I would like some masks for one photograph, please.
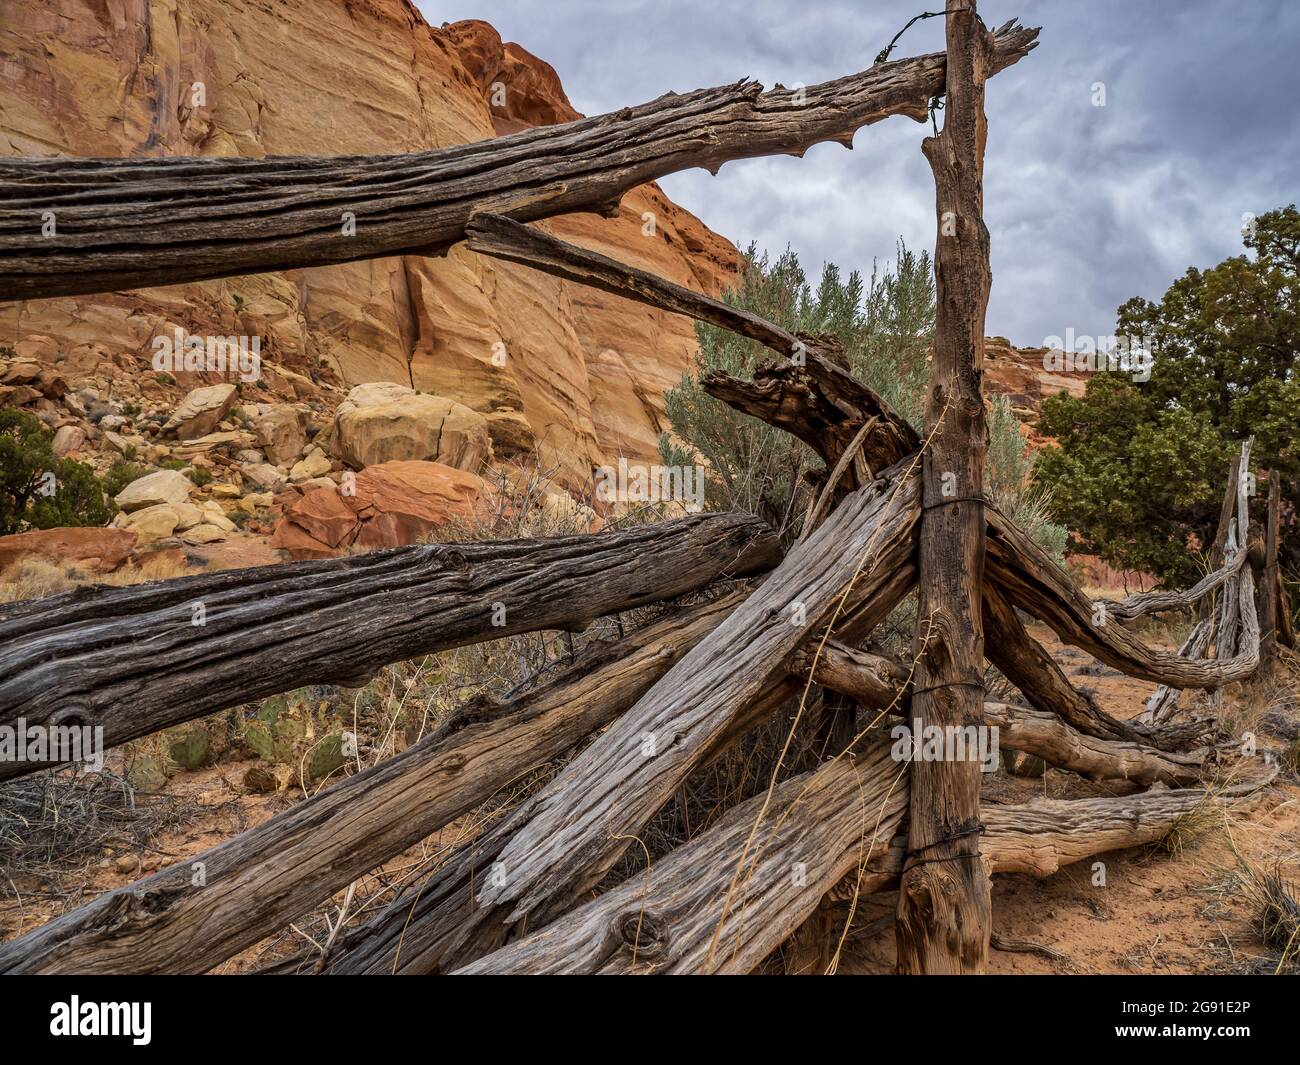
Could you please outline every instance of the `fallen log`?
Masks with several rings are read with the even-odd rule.
[[[706,514],[609,533],[525,541],[426,545],[333,560],[281,564],[127,587],[82,589],[55,597],[0,606],[0,725],[67,723],[101,726],[106,747],[177,723],[310,683],[359,684],[385,664],[452,647],[543,629],[581,630],[600,616],[693,592],[723,577],[753,574],[773,567],[781,555],[777,540],[762,522],[748,515]],[[0,780],[47,767],[48,763],[0,760]]]
[[[987,657],[1035,708],[1054,714],[1079,732],[1102,739],[1140,743],[1165,751],[1183,751],[1201,744],[1216,731],[1214,721],[1157,727],[1137,721],[1121,720],[1101,709],[1093,698],[1073,686],[1055,660],[1027,630],[1008,601],[993,581],[986,581],[984,589],[984,614],[987,637],[985,645]]]
[[[1200,781],[1205,762],[1205,751],[1173,755],[1135,741],[1102,739],[1082,733],[1062,721],[1055,713],[986,701],[983,706],[984,724],[998,727],[997,745],[1035,755],[1051,765],[1091,779],[1126,780],[1145,785],[1189,786]],[[901,664],[885,657],[846,648],[831,640],[818,656],[805,648],[794,660],[799,666],[810,669],[814,683],[848,696],[868,708],[887,711],[914,726],[907,700],[912,678]]]
[[[459,970],[463,974],[654,973],[658,974],[743,973],[753,970],[785,940],[850,870],[870,870],[885,858],[907,804],[906,766],[892,760],[886,743],[856,758],[842,756],[811,773],[780,783],[763,813],[757,839],[748,849],[746,843],[765,802],[761,795],[735,807],[716,825],[625,882],[534,933]],[[753,851],[745,860],[737,897],[728,905],[729,887],[742,855]]]
[[[911,679],[910,671],[901,663],[885,656],[852,648],[832,638],[822,646],[805,646],[794,653],[789,664],[798,676],[807,676],[810,672],[815,683],[850,697],[862,706],[873,709],[896,709],[900,713],[904,713]]]
[[[1218,569],[1206,575],[1191,588],[1184,590],[1163,590],[1132,596],[1120,601],[1098,600],[1094,602],[1094,608],[1103,609],[1112,620],[1128,621],[1149,614],[1189,608],[1224,584],[1239,571],[1246,558],[1245,552],[1240,552]]]
[[[1133,742],[1098,739],[1076,731],[1053,714],[997,702],[984,702],[984,723],[1000,730],[997,740],[999,746],[1037,756],[1048,764],[1093,780],[1125,780],[1146,786],[1159,783],[1171,787],[1185,787],[1201,782],[1205,759],[1203,753],[1174,754]]]
[[[810,638],[816,641],[877,528],[880,533],[847,598],[836,630],[849,640],[862,638],[910,590],[915,580],[914,527],[920,515],[915,472],[891,479],[889,489],[866,488],[840,506],[811,538],[796,546],[784,562],[732,617],[543,790],[429,876],[409,886],[385,911],[340,937],[327,972],[344,974],[442,972],[494,950],[511,932],[576,902],[619,858],[645,824],[690,774],[743,732],[802,691],[807,681],[789,675],[788,653]],[[804,626],[790,625],[794,602],[803,603]],[[483,897],[491,888],[507,897]],[[523,915],[516,895],[525,893]]]
[[[983,813],[986,832],[983,848],[995,872],[1026,873],[1041,877],[1053,874],[1062,867],[1101,853],[1151,844],[1161,840],[1183,818],[1204,805],[1223,807],[1254,795],[1271,782],[1276,773],[1265,773],[1251,781],[1225,787],[1169,790],[1160,787],[1127,797],[1072,800],[1038,800],[1021,806],[988,806]]]
[[[1163,684],[1158,686],[1145,705],[1145,709],[1139,717],[1139,722],[1157,724],[1167,721],[1177,707],[1180,693],[1180,689]],[[1180,647],[1178,653],[1180,657],[1194,659],[1203,657],[1208,647],[1215,627],[1210,621],[1198,621],[1194,626]]]
[[[273,818],[185,862],[111,892],[11,942],[0,945],[0,973],[202,973],[274,932],[355,880],[471,810],[536,767],[562,755],[627,709],[745,598],[739,590],[711,602],[679,609],[623,638],[589,645],[570,664],[534,687],[503,702],[481,698],[462,707],[433,734],[389,760],[327,788]]]
[[[1181,659],[1175,652],[1150,647],[1122,624],[1108,624],[1105,617],[1058,566],[1034,542],[990,503],[986,510],[989,526],[987,571],[1011,603],[1047,624],[1063,640],[1086,650],[1096,658],[1131,677],[1176,687],[1212,690],[1253,675],[1259,663],[1259,628],[1254,605],[1253,577],[1248,566],[1241,569],[1239,603],[1246,627],[1238,654],[1221,661]]]
[[[778,154],[801,154],[816,143],[833,140],[851,146],[854,130],[897,113],[922,122],[945,79],[945,56],[936,54],[879,64],[861,73],[796,90],[778,87],[769,92],[749,81],[659,99],[610,114],[433,151],[370,157],[7,159],[0,161],[0,301],[72,295],[329,264],[390,255],[439,253],[462,238],[473,213],[490,210],[525,222],[572,211],[611,210],[627,190],[666,174],[701,166],[715,172],[727,160]],[[1015,62],[1035,46],[1038,31],[1009,23],[997,33],[991,73]]]
[[[487,882],[478,893],[481,906],[511,906],[510,924],[543,914],[597,883],[617,862],[633,837],[734,728],[733,721],[784,673],[784,661],[810,633],[835,622],[835,611],[853,585],[864,592],[909,558],[917,507],[915,475],[900,471],[889,490],[863,489],[848,498],[810,539],[797,544],[754,594],[647,694],[629,713],[573,761],[547,790],[533,819],[506,845],[499,860],[508,872],[502,883]]]
[[[1017,606],[1048,624],[1063,640],[1080,647],[1125,674],[1159,684],[1212,690],[1253,675],[1258,666],[1258,639],[1245,641],[1242,652],[1225,662],[1187,661],[1168,651],[1150,648],[1121,625],[1106,626],[1107,617],[1035,543],[986,500],[988,526],[985,574]],[[705,375],[700,382],[708,393],[741,411],[800,437],[824,458],[829,468],[834,466],[849,425],[856,432],[868,419],[839,416],[834,433],[819,412],[843,409],[842,395],[860,398],[849,403],[865,402],[868,391],[840,366],[831,390],[814,374],[799,375],[798,367],[788,362],[760,369],[752,382],[724,375]],[[864,447],[877,446],[895,462],[898,449],[911,442],[905,438],[868,432]],[[871,401],[890,418],[901,420],[879,396],[870,392]],[[989,657],[1002,654],[1005,641],[999,641]],[[1082,729],[1082,715],[1072,723]],[[1154,735],[1147,735],[1148,742],[1157,742]]]
[[[527,266],[648,305],[726,329],[764,344],[787,360],[760,368],[750,382],[715,371],[704,374],[701,382],[706,391],[742,411],[782,427],[814,447],[832,468],[871,419],[875,419],[861,455],[873,470],[884,469],[917,450],[920,440],[906,420],[898,416],[875,392],[856,380],[840,362],[844,356],[828,337],[797,336],[758,315],[692,291],[647,272],[587,250],[501,216],[478,213],[467,226],[468,244],[473,250]],[[852,482],[850,488],[863,486],[869,477]]]
[[[505,216],[483,212],[472,216],[466,226],[466,244],[474,252],[530,267],[563,279],[723,328],[759,342],[786,358],[800,349],[799,338],[778,325],[746,309],[726,303],[595,252],[561,240],[537,228],[530,227]]]
[[[734,810],[718,824],[651,867],[547,925],[457,970],[459,974],[624,973],[740,973],[752,971],[821,904],[823,873],[840,863],[849,869],[829,894],[836,900],[854,899],[897,887],[905,856],[905,839],[885,835],[905,806],[906,777],[880,797],[896,777],[889,762],[879,763],[879,749],[856,760],[842,758],[780,785],[764,822],[763,848],[742,881],[742,897],[728,912],[722,902],[757,807],[756,799]],[[1225,807],[1253,796],[1273,778],[1266,775],[1250,783],[1218,790],[1153,790],[1120,798],[1035,801],[1024,805],[984,806],[981,860],[990,873],[1019,873],[1045,877],[1068,865],[1100,854],[1155,843],[1202,804]],[[710,959],[709,947],[721,921],[723,947]]]

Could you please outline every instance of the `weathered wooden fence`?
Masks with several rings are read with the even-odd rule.
[[[442,249],[454,243],[749,336],[777,355],[749,380],[708,373],[702,384],[716,398],[805,441],[826,463],[799,541],[786,555],[761,521],[719,513],[590,537],[419,547],[323,562],[302,562],[0,606],[0,723],[68,721],[102,725],[110,744],[310,682],[361,683],[384,663],[528,630],[583,629],[598,617],[749,577],[615,641],[597,642],[537,686],[502,703],[468,703],[426,739],[191,860],[104,895],[0,948],[1,972],[203,972],[251,946],[537,767],[586,745],[539,791],[320,954],[288,960],[278,972],[728,972],[753,970],[794,933],[811,938],[819,972],[835,964],[816,916],[843,899],[898,886],[900,967],[906,971],[982,971],[989,944],[988,874],[1009,870],[1048,874],[1069,861],[1155,839],[1199,804],[1244,802],[1270,779],[1265,767],[1226,787],[1218,779],[1231,755],[1212,719],[1173,720],[1179,688],[1213,690],[1255,674],[1263,645],[1290,637],[1278,614],[1276,488],[1272,491],[1261,607],[1246,558],[1248,445],[1226,490],[1221,566],[1191,590],[1095,604],[984,495],[980,369],[989,276],[981,190],[984,81],[1033,49],[1038,32],[1011,23],[989,34],[971,4],[948,9],[948,53],[890,62],[798,93],[743,82],[449,150],[369,159],[0,160],[0,299],[37,298]],[[896,113],[922,120],[946,92],[945,128],[925,145],[936,178],[938,331],[924,437],[851,374],[830,338],[792,335],[771,322],[523,225],[560,212],[611,208],[626,189],[674,170],[805,148]],[[776,783],[625,884],[598,889],[632,842],[693,773],[780,707],[804,707],[813,684],[883,719],[1000,729],[1002,745],[1084,776],[1151,788],[1128,797],[980,809],[978,764],[900,760],[850,713],[846,737],[813,771]],[[1161,685],[1141,719],[1118,720],[1074,687],[1025,627],[1023,613],[1122,672]],[[1183,653],[1148,646],[1125,622],[1155,612],[1211,602]],[[912,591],[921,604],[910,662],[860,650],[864,637]],[[1019,688],[1029,707],[985,701],[985,660]],[[40,213],[54,210],[58,236],[41,237]],[[357,237],[341,236],[342,211],[357,217]],[[40,767],[0,762],[0,779]],[[193,602],[205,603],[206,625],[189,624]]]

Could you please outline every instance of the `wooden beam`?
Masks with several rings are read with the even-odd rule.
[[[510,218],[485,212],[472,215],[466,227],[466,246],[478,253],[523,265],[558,277],[672,313],[681,314],[757,341],[784,358],[803,350],[799,338],[776,324],[748,310],[712,298],[616,260],[559,239],[539,229],[516,222]]]
[[[763,795],[734,807],[716,825],[621,884],[538,931],[459,970],[463,973],[731,974],[751,972],[785,940],[851,870],[888,867],[889,846],[907,806],[906,766],[891,760],[889,744],[879,744],[857,758],[845,756],[778,785],[765,810]],[[748,853],[735,894],[730,889],[741,855]],[[757,838],[748,841],[757,818],[760,822]]]
[[[425,545],[325,561],[287,563],[119,588],[87,588],[45,599],[0,605],[0,724],[33,726],[61,720],[102,727],[107,747],[174,724],[311,683],[342,683],[358,687],[381,666],[435,651],[542,629],[580,631],[598,617],[698,590],[723,577],[748,575],[770,569],[780,558],[779,542],[763,522],[747,514],[705,514],[608,533],[533,540]],[[0,780],[48,767],[46,763],[0,760]]]
[[[329,971],[343,974],[446,971],[495,949],[507,936],[573,904],[634,843],[638,832],[687,778],[747,729],[803,692],[807,681],[790,675],[786,649],[819,638],[846,585],[852,582],[837,628],[848,640],[861,639],[905,596],[915,582],[914,527],[920,516],[916,473],[892,480],[898,489],[865,488],[838,507],[817,534],[793,548],[786,560],[732,617],[548,785],[455,858],[407,888],[384,912],[340,938]]]
[[[1051,765],[1091,779],[1125,780],[1144,785],[1188,786],[1199,781],[1205,761],[1205,750],[1189,753],[1168,753],[1141,742],[1097,738],[1073,728],[1053,712],[1028,709],[1005,703],[985,701],[983,708],[984,724],[998,727],[997,745],[1035,755]],[[849,648],[832,640],[815,656],[812,649],[804,647],[792,661],[797,667],[810,669],[813,682],[849,697],[868,709],[883,710],[910,723],[909,697],[911,677],[903,665],[888,658]]]
[[[881,470],[916,451],[920,443],[915,431],[872,390],[856,380],[842,363],[845,358],[831,338],[793,334],[754,313],[695,292],[647,272],[587,250],[501,216],[478,213],[467,224],[468,247],[478,252],[511,261],[672,313],[682,314],[762,343],[784,359],[761,367],[750,382],[715,371],[705,373],[700,383],[711,396],[787,430],[811,445],[833,467],[856,436],[870,425],[870,438],[864,442],[863,457],[873,470]],[[847,490],[863,486],[859,479],[849,478]]]
[[[1112,623],[1042,549],[990,503],[985,505],[988,522],[987,559],[989,576],[1012,604],[1047,624],[1063,641],[1079,647],[1128,676],[1174,687],[1216,690],[1226,684],[1252,676],[1258,667],[1258,624],[1253,596],[1253,578],[1249,565],[1240,569],[1240,586],[1251,588],[1249,604],[1239,594],[1238,601],[1246,616],[1246,635],[1237,653],[1226,660],[1186,659],[1171,651],[1147,645],[1122,623]]]
[[[755,703],[785,672],[784,660],[810,635],[833,623],[851,587],[863,595],[911,555],[912,528],[917,518],[916,476],[901,474],[887,489],[863,489],[848,498],[810,539],[799,543],[747,601],[667,675],[630,712],[575,759],[546,790],[536,816],[508,842],[498,860],[507,872],[498,882],[489,881],[478,890],[478,904],[484,907],[507,907],[509,924],[544,919],[596,884],[611,869],[639,832],[693,771],[737,731],[736,719]]]
[[[573,211],[611,210],[629,189],[669,173],[701,166],[715,172],[727,160],[782,154],[802,155],[813,144],[833,140],[851,146],[854,130],[898,113],[923,122],[930,99],[944,84],[945,55],[935,54],[880,64],[860,73],[794,91],[779,87],[765,93],[751,81],[660,98],[619,112],[434,151],[371,157],[333,157],[69,159],[0,159],[0,300],[40,298],[168,284],[404,254],[438,254],[464,237],[466,223],[475,212],[489,211],[528,221]],[[1038,31],[1009,23],[999,31],[990,70],[1010,66],[1034,47]]]
[[[838,866],[846,871],[831,893],[836,900],[858,899],[896,886],[905,856],[905,839],[888,835],[906,809],[908,782],[876,748],[854,759],[842,758],[781,784],[763,822],[761,855],[747,868],[734,914],[723,903],[735,867],[735,857],[759,808],[754,799],[729,813],[719,823],[637,875],[543,927],[456,971],[460,974],[654,974],[746,973],[760,965],[798,924],[821,907],[826,874]],[[1151,844],[1166,835],[1180,819],[1204,805],[1222,809],[1250,801],[1271,778],[1267,776],[1227,790],[1153,790],[1126,797],[1059,801],[1047,800],[985,808],[981,858],[991,873],[1019,873],[1045,877],[1068,865],[1103,853]],[[725,950],[709,953],[719,922]]]
[[[1229,581],[1239,570],[1246,560],[1245,552],[1240,552],[1216,570],[1206,575],[1191,588],[1183,590],[1159,590],[1132,596],[1122,600],[1097,600],[1094,606],[1104,610],[1111,620],[1130,621],[1149,614],[1189,608],[1200,603],[1205,597]]]
[[[918,664],[910,711],[921,729],[982,728],[984,681],[982,606],[985,549],[984,456],[987,432],[982,380],[985,311],[990,293],[989,236],[983,220],[984,82],[991,68],[993,41],[976,14],[974,0],[947,9],[947,70],[943,131],[922,143],[936,183],[936,330],[926,407],[918,615],[913,657]],[[898,971],[906,974],[984,973],[992,921],[989,876],[979,857],[981,766],[975,759],[917,759],[912,761],[907,860],[900,885],[896,926]]]
[[[998,746],[1037,756],[1050,765],[1093,780],[1123,780],[1146,786],[1160,784],[1171,787],[1186,787],[1200,782],[1205,760],[1203,751],[1180,754],[1165,752],[1139,743],[1098,739],[1078,732],[1053,714],[998,702],[985,702],[983,709],[985,724],[999,728]]]
[[[1081,733],[1098,738],[1144,744],[1165,751],[1176,752],[1202,745],[1217,731],[1214,721],[1192,722],[1163,727],[1122,720],[1104,711],[1093,698],[1073,686],[1055,660],[1027,630],[1006,598],[993,581],[985,581],[984,617],[987,658],[1024,696],[1032,706],[1055,715]]]
[[[1265,564],[1259,593],[1261,640],[1261,661],[1270,666],[1276,658],[1277,653],[1280,605],[1282,600],[1279,561],[1280,537],[1280,472],[1275,468],[1269,471],[1268,482],[1269,493],[1265,537]]]
[[[262,940],[366,873],[394,857],[615,720],[746,597],[741,590],[710,602],[679,609],[619,640],[590,644],[568,665],[533,688],[506,701],[479,699],[460,707],[437,731],[394,757],[327,788],[256,827],[177,865],[108,893],[11,942],[0,945],[0,973],[201,973]],[[205,875],[196,886],[197,868]]]

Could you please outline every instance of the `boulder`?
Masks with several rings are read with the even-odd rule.
[[[272,465],[263,463],[242,465],[238,468],[244,480],[263,490],[273,490],[285,482],[285,474]]]
[[[488,494],[486,484],[477,476],[439,463],[413,460],[386,463],[366,468],[356,475],[353,495],[344,495],[335,484],[315,488],[285,504],[283,516],[270,543],[297,559],[330,557],[347,551],[364,551],[419,543],[455,517],[470,518]]]
[[[226,537],[228,531],[222,529],[211,523],[201,523],[181,533],[180,538],[186,543],[204,544],[222,540]]]
[[[73,527],[38,530],[0,537],[0,571],[24,556],[34,555],[58,562],[74,562],[100,572],[112,571],[124,562],[137,542],[137,535],[132,530],[116,528]]]
[[[52,399],[59,399],[68,392],[68,383],[62,374],[52,367],[33,361],[20,360],[10,364],[0,378],[0,385],[9,386],[28,386],[42,396]]]
[[[227,533],[235,531],[236,527],[233,521],[229,519],[220,504],[212,500],[208,500],[198,505],[203,523],[210,524]]]
[[[177,515],[178,519],[176,526],[177,531],[188,529],[204,521],[204,515],[200,507],[187,501],[170,504]]]
[[[281,531],[286,524],[296,525],[325,549],[343,549],[350,545],[358,530],[359,520],[350,500],[335,489],[318,488],[306,493],[286,509],[284,518],[278,525],[272,540],[272,546],[281,547]]]
[[[318,448],[312,447],[306,456],[294,464],[289,473],[289,480],[294,481],[305,481],[325,476],[331,469],[331,460]]]
[[[242,408],[258,445],[269,462],[276,465],[288,465],[299,458],[306,442],[305,421],[303,413],[289,406],[274,404],[246,404]]]
[[[146,544],[172,536],[181,521],[180,516],[173,506],[164,503],[149,506],[127,513],[120,513],[114,521],[114,526],[134,532],[138,539],[138,544]]]
[[[358,469],[393,461],[428,460],[475,473],[492,454],[486,418],[464,405],[442,397],[422,394],[410,388],[390,382],[377,382],[355,386],[336,410],[330,442],[343,462]]]
[[[215,451],[225,452],[244,447],[251,439],[250,433],[237,431],[218,431],[187,440],[171,449],[170,454],[179,459],[189,460],[196,456],[209,454]]]
[[[186,502],[195,485],[181,472],[172,470],[159,470],[131,482],[116,496],[116,503],[121,510],[129,512],[156,505]]]
[[[234,403],[236,395],[236,386],[228,382],[194,388],[184,399],[162,428],[165,433],[174,432],[179,439],[186,440],[204,436],[214,431]]]
[[[270,543],[272,547],[286,552],[293,560],[313,560],[333,557],[341,553],[338,549],[333,548],[311,536],[303,527],[291,522],[282,520],[276,529]]]
[[[87,437],[84,429],[76,425],[70,424],[60,427],[56,432],[53,439],[53,449],[56,456],[62,457],[79,450],[85,445]]]
[[[0,385],[0,406],[25,407],[42,398],[41,393],[35,388],[25,385]]]

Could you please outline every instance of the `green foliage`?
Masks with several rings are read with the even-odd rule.
[[[788,250],[774,262],[750,245],[743,258],[739,287],[722,298],[779,324],[789,332],[829,333],[841,344],[852,372],[920,430],[935,316],[934,268],[928,253],[913,253],[900,242],[893,270],[874,269],[866,283],[856,270],[845,277],[835,265],[827,263],[814,289],[795,254]],[[787,434],[707,396],[690,373],[664,398],[673,433],[660,438],[661,455],[667,465],[689,465],[701,460],[707,467],[706,509],[742,510],[762,516],[789,542],[797,533],[808,503],[801,474],[819,461],[808,447]],[[986,477],[993,499],[1060,560],[1068,535],[1048,519],[1044,491],[1026,489],[1034,463],[1009,403],[998,402],[990,410],[990,439]],[[756,342],[715,327],[699,324],[696,371],[716,370],[739,377],[751,377],[756,367],[774,354]]]
[[[104,480],[104,492],[110,500],[115,498],[128,485],[134,481],[146,475],[147,470],[128,461],[118,461],[109,471]]]
[[[689,373],[665,395],[666,412],[680,445],[665,433],[659,444],[666,465],[687,466],[702,460],[708,467],[704,505],[711,510],[742,510],[759,515],[788,538],[797,529],[800,473],[817,460],[811,449],[788,434],[738,412],[705,393]],[[738,289],[722,294],[727,303],[753,311],[793,332],[819,327],[824,317],[795,254],[789,251],[771,263],[765,253],[760,260],[751,244],[742,263]],[[696,364],[700,371],[715,370],[747,379],[772,353],[761,344],[712,325],[696,323],[700,350]],[[838,276],[825,273],[819,295],[834,289],[825,310],[842,309],[847,299],[839,291]],[[861,280],[854,274],[849,281],[860,295]]]
[[[270,766],[291,766],[296,774],[300,766],[308,780],[317,780],[342,767],[346,762],[342,734],[327,701],[314,698],[310,689],[305,688],[266,700],[259,708],[255,716],[244,724],[242,738],[245,746]]]
[[[208,759],[210,750],[209,736],[207,730],[200,725],[192,727],[170,745],[168,754],[176,764],[187,770],[194,770],[204,765]]]
[[[1137,383],[1119,372],[1092,376],[1081,399],[1060,395],[1046,401],[1041,428],[1060,445],[1041,454],[1036,481],[1050,491],[1053,516],[1078,531],[1084,548],[1121,567],[1149,569],[1171,585],[1193,582],[1201,573],[1193,549],[1213,539],[1229,463],[1243,437],[1256,436],[1251,458],[1262,469],[1278,469],[1293,509],[1299,502],[1300,458],[1292,443],[1300,429],[1300,381],[1295,377],[1300,350],[1300,213],[1292,206],[1260,216],[1244,242],[1253,255],[1235,256],[1206,271],[1191,268],[1171,285],[1158,304],[1136,297],[1118,308],[1118,333],[1152,338],[1155,358],[1149,382]]]
[[[213,478],[213,474],[208,470],[204,468],[195,466],[187,471],[189,477],[196,486],[202,487],[212,482]]]
[[[52,449],[53,434],[33,414],[3,407],[0,411],[0,535],[18,532],[30,527],[39,529],[69,526],[104,525],[113,514],[105,500],[103,486],[88,465],[68,459],[56,459]]]
[[[1068,528],[1053,521],[1049,491],[1034,486],[1033,477],[1037,457],[1026,442],[1008,396],[994,396],[988,405],[988,441],[986,455],[985,486],[988,497],[1058,563],[1063,566],[1069,541]]]
[[[332,733],[319,742],[312,751],[308,761],[307,774],[310,779],[316,780],[330,775],[345,764],[343,736],[339,733]]]

